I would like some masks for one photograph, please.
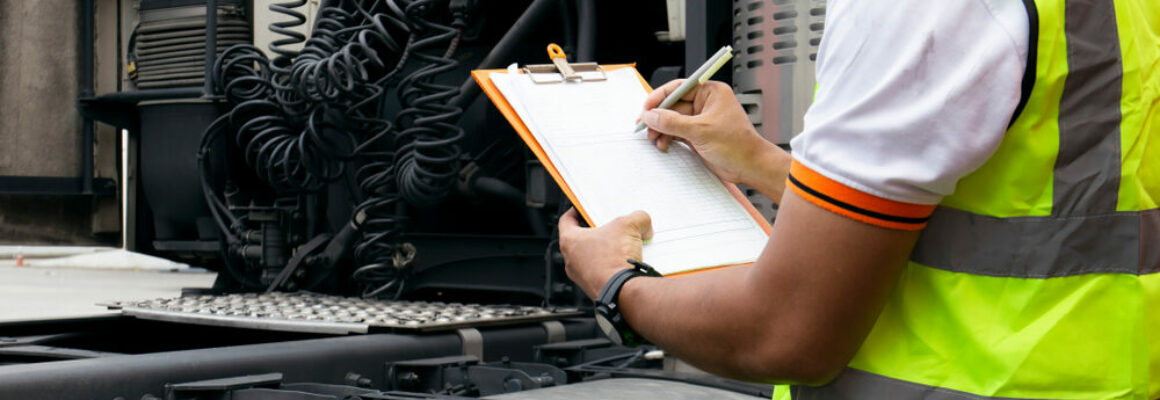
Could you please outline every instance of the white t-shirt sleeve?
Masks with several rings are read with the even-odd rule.
[[[795,161],[825,177],[859,191],[893,201],[917,204],[935,204],[954,191],[957,181],[983,164],[997,150],[1019,100],[1028,47],[1028,21],[1025,7],[1020,0],[898,0],[892,1],[828,0],[825,31],[819,48],[816,70],[818,85],[814,104],[806,111],[804,132],[791,142]]]

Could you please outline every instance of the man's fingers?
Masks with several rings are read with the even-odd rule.
[[[573,232],[582,228],[580,224],[579,215],[576,209],[572,207],[561,216],[558,222],[558,228],[561,235],[564,235]]]
[[[693,103],[689,101],[680,101],[670,109],[680,114],[687,115],[692,115],[697,114],[695,109]]]
[[[678,79],[669,82],[655,89],[646,97],[646,101],[644,105],[645,110],[656,108],[666,98],[685,82],[685,79]],[[702,85],[698,85],[679,99],[683,102],[692,102],[697,95],[701,90]]]
[[[663,152],[667,152],[669,148],[672,141],[672,136],[665,135],[661,135],[656,141],[656,145],[659,150]]]
[[[696,110],[692,101],[683,101],[679,101],[670,108],[668,109],[675,111],[680,114],[687,115],[693,115],[697,114]],[[644,113],[648,112],[648,108],[644,111],[642,111],[641,115],[637,117],[634,121],[634,123],[638,123],[642,122]]]
[[[691,116],[695,114],[693,104],[687,101],[680,101],[670,109],[680,114]],[[662,136],[662,133],[653,129],[648,129],[646,130],[648,141],[656,143],[658,138]],[[644,111],[633,123],[639,123],[643,122],[644,114],[649,111]]]
[[[617,218],[610,223],[609,226],[616,225],[621,226],[629,232],[639,234],[642,240],[648,240],[653,236],[653,232],[651,222],[651,218],[647,212],[640,210],[628,214]]]
[[[661,133],[678,137],[688,139],[701,132],[696,128],[695,123],[697,117],[684,115],[671,110],[663,109],[654,109],[643,113],[642,119],[648,127]]]
[[[657,131],[652,129],[647,129],[647,136],[648,140],[654,144],[657,148],[659,150],[663,152],[667,152],[674,138],[671,136],[663,134]]]
[[[625,216],[621,217],[628,228],[633,231],[638,232],[643,240],[652,239],[653,233],[651,222],[651,218],[647,212],[641,210],[637,210]]]

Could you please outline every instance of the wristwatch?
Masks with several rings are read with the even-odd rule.
[[[595,301],[595,318],[599,327],[606,336],[616,344],[631,347],[635,347],[646,342],[641,336],[631,329],[620,310],[618,302],[618,297],[625,283],[630,279],[641,276],[661,276],[647,264],[634,260],[628,260],[634,268],[620,270],[613,275],[602,289]]]

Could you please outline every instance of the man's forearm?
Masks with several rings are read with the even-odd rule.
[[[746,280],[750,267],[736,267],[700,273],[694,278],[637,278],[626,283],[620,298],[622,310],[634,328],[653,343],[666,350],[669,354],[692,364],[710,373],[745,380],[756,380],[767,378],[748,370],[740,361],[748,353],[752,353],[755,341],[738,339],[730,334],[767,331],[762,327],[750,326],[765,322],[761,316],[751,314],[754,304],[749,304]],[[776,366],[777,360],[766,360]]]
[[[798,318],[787,307],[800,305],[789,290],[785,292],[787,298],[773,302],[768,292],[777,288],[762,287],[753,275],[753,267],[733,267],[698,274],[694,277],[680,278],[637,278],[626,283],[621,295],[621,308],[631,325],[643,336],[666,351],[670,357],[675,357],[712,374],[740,380],[780,384],[821,384],[831,379],[836,372],[833,354],[826,354],[846,347],[836,341],[825,340],[833,336],[810,328],[813,324]],[[818,350],[818,342],[833,343],[822,350]]]
[[[626,283],[618,301],[630,326],[671,354],[709,372],[739,379],[822,383],[836,375],[854,355],[881,310],[918,237],[918,231],[889,230],[854,221],[825,210],[790,192],[785,195],[769,242],[754,266],[728,268],[675,278],[635,278]]]

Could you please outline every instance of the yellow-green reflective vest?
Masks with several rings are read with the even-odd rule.
[[[972,399],[992,397],[1040,399],[1160,399],[1160,140],[1160,0],[1025,0],[1031,22],[1029,58],[1022,102],[998,150],[982,167],[960,181],[954,194],[944,199],[933,215],[883,312],[848,368],[832,383],[819,387],[779,388],[774,397],[801,399]]]

